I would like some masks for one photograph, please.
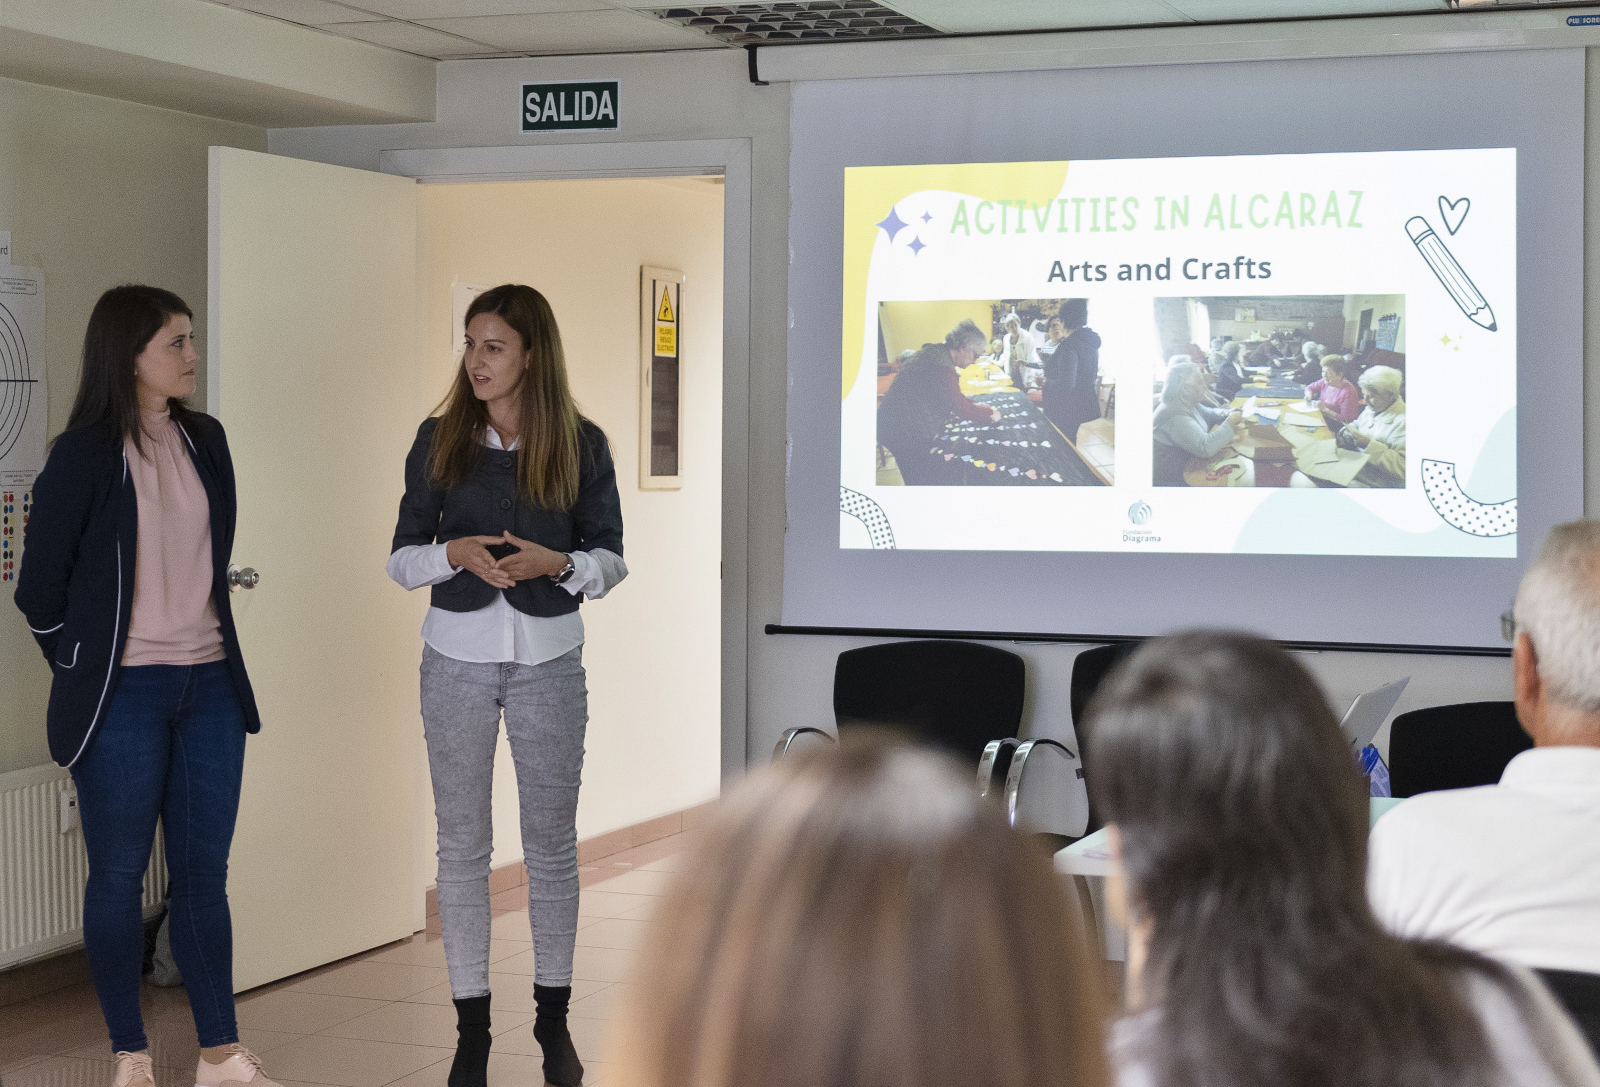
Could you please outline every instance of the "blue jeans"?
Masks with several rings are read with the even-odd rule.
[[[231,921],[226,892],[227,863],[238,808],[245,743],[245,722],[225,661],[190,666],[150,665],[123,668],[105,720],[85,755],[73,769],[89,863],[84,915],[86,952],[114,1051],[138,1051],[147,1048],[139,1002],[144,942],[141,895],[158,816],[163,828],[172,893],[169,927],[173,956],[184,980],[201,1047],[218,1046],[238,1041],[233,1002]]]

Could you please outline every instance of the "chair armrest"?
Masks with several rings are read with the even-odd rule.
[[[992,797],[999,799],[1004,790],[1004,785],[1010,765],[1021,742],[1016,737],[990,741],[986,746],[980,759],[977,774],[977,788],[980,797]]]
[[[1012,758],[1007,774],[1003,798],[1008,822],[1014,827],[1061,835],[1074,839],[1084,836],[1088,822],[1088,798],[1083,768],[1075,752],[1058,741],[1040,738],[1021,743]]]
[[[814,735],[820,737],[830,744],[835,743],[835,738],[821,729],[806,726],[804,727],[790,728],[783,733],[774,748],[772,758],[775,760],[787,754],[799,738],[808,735]],[[809,743],[815,741],[803,741]]]

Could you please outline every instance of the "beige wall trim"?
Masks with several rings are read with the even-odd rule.
[[[435,105],[435,62],[201,0],[8,0],[0,6],[0,76],[264,127],[389,123],[433,120]]]
[[[578,843],[578,861],[580,866],[587,866],[619,853],[690,829],[702,822],[716,802],[712,800],[683,810],[589,838]],[[523,862],[519,860],[495,867],[490,873],[490,893],[494,894],[526,885],[526,871]],[[436,890],[430,886],[425,893],[426,913],[431,916],[438,913]]]

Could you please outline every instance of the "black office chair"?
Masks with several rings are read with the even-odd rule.
[[[1073,662],[1070,684],[1070,704],[1073,724],[1078,744],[1080,761],[1086,769],[1086,749],[1089,738],[1089,726],[1086,713],[1088,704],[1109,673],[1139,647],[1141,641],[1130,641],[1097,646],[1080,652]],[[1103,825],[1095,809],[1092,794],[1088,800],[1088,813],[1085,834],[1099,830]]]
[[[1021,718],[1025,685],[1025,665],[1018,655],[992,646],[956,640],[922,640],[879,644],[841,652],[835,667],[833,703],[836,726],[842,730],[866,725],[893,730],[951,754],[966,765],[976,767],[991,739],[1015,737]],[[786,731],[773,752],[776,758],[810,737],[826,736],[822,729],[798,728]]]
[[[1047,738],[1017,740],[1026,684],[1023,658],[999,648],[965,641],[926,640],[882,644],[842,652],[835,667],[834,708],[837,729],[870,726],[893,730],[948,753],[965,765],[975,767],[978,792],[1003,804],[1012,825],[1052,835],[1064,844],[1082,836],[1087,807],[1076,751],[1068,746]],[[801,727],[787,730],[774,748],[774,759],[805,744],[833,742],[821,728]]]
[[[1409,797],[1425,792],[1497,783],[1507,764],[1518,754],[1534,745],[1518,723],[1512,701],[1491,701],[1432,707],[1401,713],[1391,724],[1388,760],[1393,797]]]
[[[1582,972],[1548,969],[1536,969],[1535,973],[1539,976],[1571,1017],[1587,1040],[1598,1061],[1600,1059],[1600,975]]]

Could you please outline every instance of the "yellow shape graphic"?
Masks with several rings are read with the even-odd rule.
[[[662,291],[661,302],[657,315],[657,321],[670,322],[676,321],[670,300],[670,288],[664,287]]]
[[[654,355],[665,357],[675,357],[677,353],[676,346],[676,330],[673,325],[657,324],[656,331]]]
[[[1065,183],[1069,161],[985,163],[868,167],[853,167],[845,169],[842,340],[842,399],[858,380],[866,318],[866,283],[879,223],[898,203],[914,193],[933,190],[955,192],[974,199],[1026,200],[1042,205],[1057,198]],[[949,223],[933,222],[928,227],[944,235],[949,229]]]

